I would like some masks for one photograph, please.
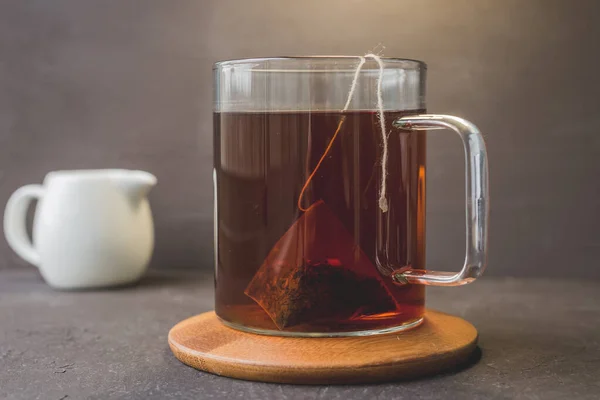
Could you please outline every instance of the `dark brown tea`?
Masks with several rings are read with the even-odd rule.
[[[217,213],[216,218],[216,311],[220,318],[230,323],[260,330],[302,332],[340,332],[384,329],[411,323],[421,319],[424,309],[424,287],[420,285],[398,286],[391,281],[390,271],[405,268],[424,269],[425,134],[391,128],[391,122],[402,116],[421,113],[425,110],[413,110],[402,112],[386,112],[389,155],[387,166],[387,212],[381,212],[378,203],[381,180],[381,133],[376,111],[323,112],[214,113],[215,140],[214,145]],[[339,125],[339,133],[331,142]]]

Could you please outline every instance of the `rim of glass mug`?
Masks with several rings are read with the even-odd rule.
[[[284,62],[297,61],[301,64],[308,66],[307,61],[322,62],[326,62],[328,66],[339,66],[335,63],[345,63],[344,67],[352,67],[347,70],[348,71],[330,68],[321,70],[308,68],[296,70],[285,68],[280,72],[334,72],[350,72],[354,73],[356,64],[359,60],[359,56],[343,56],[321,55],[319,56],[284,56],[231,59],[218,61],[213,64],[213,70],[230,66],[238,66],[246,64],[258,64],[272,62]],[[383,62],[393,68],[406,70],[410,69],[427,70],[427,63],[415,59],[391,57],[379,57]],[[365,65],[364,70],[366,72],[376,70],[378,71],[379,67],[375,62],[369,66]],[[266,71],[278,71],[267,67]],[[262,71],[254,69],[253,71],[256,72]]]
[[[374,57],[348,56],[307,56],[305,57],[274,57],[239,59],[216,62],[213,69],[215,83],[213,95],[213,111],[218,112],[309,111],[339,111],[343,109],[348,97],[349,87],[355,87],[355,95],[347,110],[376,110],[378,89],[380,85],[383,111],[426,110],[425,92],[427,66],[423,61],[399,58],[381,58],[383,69]]]

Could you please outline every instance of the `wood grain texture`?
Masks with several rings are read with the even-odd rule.
[[[213,312],[203,313],[180,322],[171,329],[168,336],[169,345],[175,356],[186,365],[215,374],[241,379],[270,382],[305,384],[321,384],[362,383],[409,379],[431,375],[457,367],[465,363],[476,347],[477,331],[469,322],[457,317],[434,311],[428,310],[424,322],[420,327],[406,332],[362,337],[328,338],[296,338],[268,336],[246,333],[224,326]]]

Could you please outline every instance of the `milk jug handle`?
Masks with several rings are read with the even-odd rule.
[[[11,248],[22,258],[35,266],[39,266],[40,262],[40,257],[27,233],[26,224],[26,216],[29,204],[32,200],[41,198],[44,194],[44,188],[40,185],[35,184],[24,186],[18,189],[12,194],[7,203],[4,214],[4,231],[6,239]]]
[[[486,148],[483,138],[477,127],[468,121],[454,116],[429,114],[402,117],[392,123],[398,129],[422,131],[432,129],[448,129],[458,134],[462,141],[464,148],[466,172],[466,252],[464,264],[461,270],[457,272],[422,270],[409,269],[393,273],[392,277],[399,285],[407,283],[442,286],[454,286],[470,283],[483,273],[487,260],[487,247],[489,202],[488,166]]]

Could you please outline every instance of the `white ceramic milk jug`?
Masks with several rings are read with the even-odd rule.
[[[54,287],[64,289],[92,288],[126,284],[138,280],[146,270],[154,245],[153,221],[146,193],[156,184],[156,179],[152,174],[142,171],[108,169],[104,170],[80,170],[51,172],[45,177],[43,185],[26,185],[14,192],[7,204],[4,216],[4,229],[7,242],[19,256],[38,267],[46,282]],[[32,199],[38,199],[33,228],[33,243],[27,236],[25,221],[28,205]]]

